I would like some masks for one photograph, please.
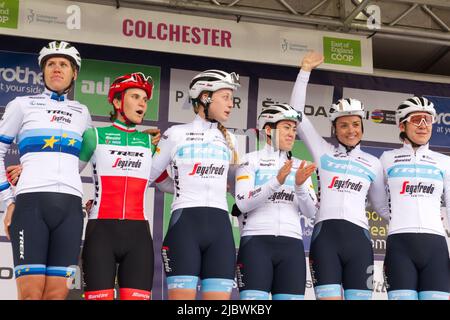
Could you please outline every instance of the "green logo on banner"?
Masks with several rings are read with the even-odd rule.
[[[17,29],[18,19],[19,4],[19,0],[0,0],[0,27]]]
[[[173,199],[173,195],[165,193],[164,198],[164,203],[163,226],[163,234],[165,239],[165,237],[169,226],[171,214],[171,206]],[[229,215],[231,221],[234,240],[236,249],[238,249],[240,242],[240,234],[238,221],[236,217]],[[235,202],[233,197],[227,193],[228,212],[231,212],[232,207]]]
[[[361,42],[358,40],[342,39],[338,38],[324,37],[323,40],[323,48],[325,60],[325,63],[334,64],[353,66],[361,67]]]
[[[158,120],[160,80],[160,68],[151,66],[131,64],[97,60],[83,59],[80,75],[76,81],[75,94],[74,98],[88,107],[92,115],[101,116],[108,116],[112,110],[112,105],[108,103],[107,96],[110,86],[116,77],[129,73],[138,72],[142,72],[147,76],[151,76],[154,82],[153,95],[152,99],[148,103],[147,112],[144,119],[154,121]]]

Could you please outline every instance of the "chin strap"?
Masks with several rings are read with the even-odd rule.
[[[356,144],[353,146],[349,146],[343,143],[336,137],[336,138],[339,143],[340,144],[345,147],[347,154],[349,153],[361,143],[361,141],[360,141]]]
[[[212,97],[212,92],[209,92],[207,99],[203,100],[200,100],[199,98],[199,102],[204,108],[205,120],[209,121],[213,123],[216,123],[217,121],[209,118],[209,107],[212,101],[211,99]]]

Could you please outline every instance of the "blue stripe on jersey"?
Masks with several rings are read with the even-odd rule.
[[[349,174],[355,176],[360,177],[367,180],[371,182],[375,180],[375,174],[367,168],[361,164],[353,161],[347,160],[339,160],[331,157],[327,155],[323,155],[320,159],[320,163],[321,169],[332,172],[343,174]]]
[[[19,144],[23,139],[31,137],[39,137],[43,136],[48,137],[54,136],[57,137],[61,137],[62,135],[66,135],[69,140],[73,138],[77,140],[82,140],[82,136],[76,132],[63,130],[59,129],[31,129],[23,132],[18,136],[18,138]]]
[[[13,142],[14,138],[14,137],[4,135],[0,135],[0,142],[7,144],[11,144]]]
[[[71,154],[78,157],[81,149],[81,141],[74,138],[64,138],[52,136],[41,136],[37,137],[29,137],[22,140],[19,144],[19,148],[20,156],[22,156],[29,152],[59,152]],[[56,141],[50,145],[44,140],[49,140],[53,138]]]
[[[397,178],[401,178],[405,177],[410,178],[416,178],[414,177],[423,178],[433,179],[435,180],[442,181],[444,177],[444,173],[438,168],[434,166],[428,165],[401,164],[388,168],[387,171],[388,177]]]
[[[176,153],[176,156],[182,159],[215,159],[229,161],[231,157],[230,155],[230,151],[228,148],[219,146],[209,143],[203,143],[199,144],[187,144],[179,146]]]
[[[255,186],[259,186],[263,185],[275,176],[279,175],[278,174],[278,170],[270,169],[264,169],[262,170],[257,170],[255,173]],[[287,177],[285,181],[284,185],[290,186],[294,186],[295,178],[295,172],[291,172]]]
[[[2,182],[4,183],[0,183],[0,192],[5,190],[9,188],[10,186],[9,182]]]

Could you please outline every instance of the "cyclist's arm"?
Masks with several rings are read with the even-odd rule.
[[[158,144],[157,148],[152,160],[152,166],[149,180],[149,184],[150,184],[158,180],[157,184],[162,182],[165,180],[158,179],[161,177],[166,179],[169,176],[164,177],[164,173],[170,163],[172,159],[172,152],[176,145],[176,137],[171,127],[164,132],[164,133],[161,137],[161,139]]]
[[[236,178],[236,172],[239,165],[230,163],[227,175],[227,192],[229,192],[234,198],[235,196],[235,192],[236,188],[235,184]],[[237,139],[235,135],[230,134],[235,150],[239,150],[238,149]],[[230,151],[231,156],[233,156],[232,151]],[[241,161],[238,157],[237,162]]]
[[[330,145],[320,135],[314,127],[308,117],[304,113],[306,95],[306,91],[309,79],[310,73],[302,70],[299,71],[291,96],[290,105],[297,111],[302,113],[302,122],[297,125],[297,134],[304,142],[309,151],[312,155],[315,162],[319,163],[320,156],[330,149]]]
[[[381,162],[377,162],[374,168],[375,172],[375,178],[372,182],[369,188],[368,192],[368,196],[373,208],[377,213],[380,216],[387,221],[389,221],[390,213],[387,194],[386,187],[384,179],[384,172],[382,167]]]
[[[7,207],[14,202],[14,195],[6,176],[4,160],[7,152],[19,131],[22,125],[23,119],[23,113],[19,100],[15,99],[6,106],[2,119],[0,121],[0,200],[5,202],[6,207]]]
[[[84,132],[83,137],[82,144],[80,152],[79,161],[79,172],[83,172],[82,171],[86,166],[90,160],[96,148],[97,144],[97,136],[95,130],[95,128],[89,128]]]
[[[276,176],[273,177],[263,185],[259,186],[255,186],[255,168],[247,159],[243,159],[241,164],[236,171],[236,186],[235,184],[236,203],[241,212],[248,212],[265,205],[265,200],[269,197],[271,193],[275,192],[280,186]]]
[[[314,217],[318,210],[318,204],[317,199],[311,177],[309,177],[303,184],[299,186],[295,185],[295,191],[298,201],[298,207],[302,214],[310,218]]]

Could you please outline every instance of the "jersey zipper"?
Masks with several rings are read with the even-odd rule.
[[[126,170],[125,181],[124,195],[123,208],[123,215],[121,220],[125,220],[126,208],[127,193],[128,179],[128,169]],[[129,161],[129,145],[128,143],[129,133],[127,130],[125,134],[126,138],[126,158],[127,164]]]

